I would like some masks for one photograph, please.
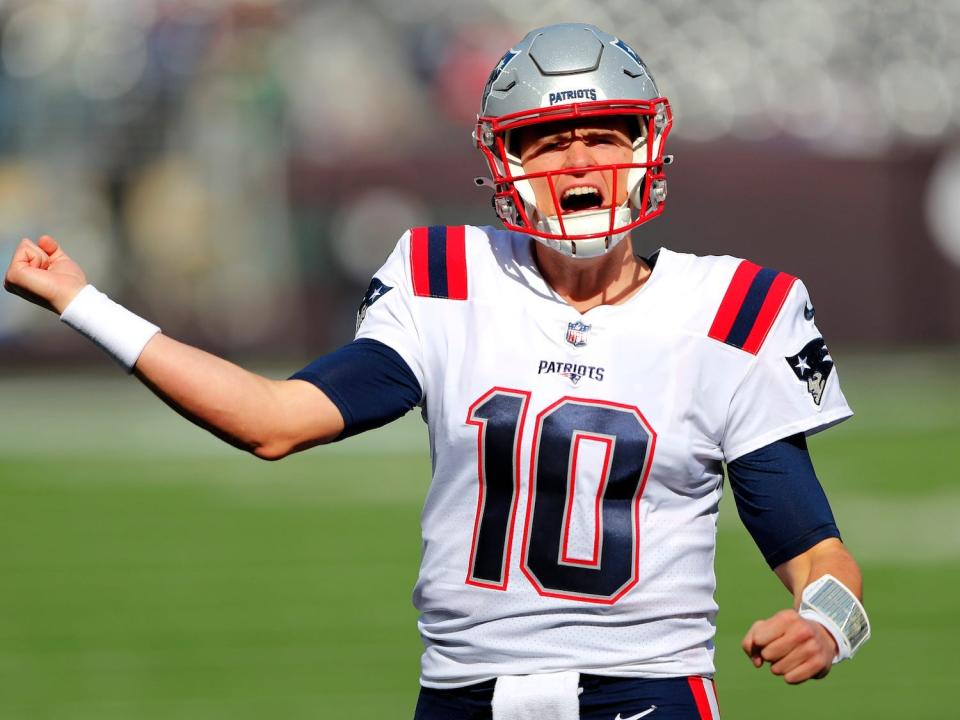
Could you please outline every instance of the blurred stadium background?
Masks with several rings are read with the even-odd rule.
[[[955,460],[960,434],[960,9],[959,0],[607,0],[353,0],[0,0],[0,263],[4,266],[19,238],[48,232],[62,241],[96,284],[178,337],[282,376],[349,338],[363,287],[405,228],[418,224],[495,222],[487,197],[470,180],[485,170],[469,139],[480,90],[500,54],[530,27],[565,20],[587,20],[619,34],[640,52],[675,108],[669,210],[634,238],[642,253],[663,245],[679,250],[743,255],[804,277],[858,418],[811,443],[846,538],[863,563],[876,637],[860,657],[826,682],[789,689],[738,658],[739,637],[749,624],[787,601],[728,506],[720,530],[718,678],[725,718],[956,718],[952,689],[960,622],[955,618],[960,579],[960,493]],[[52,317],[4,293],[0,297],[0,718],[410,717],[416,691],[418,643],[409,599],[419,552],[417,516],[429,469],[420,419],[272,466],[239,456],[176,418]]]

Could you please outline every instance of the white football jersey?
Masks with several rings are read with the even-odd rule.
[[[537,271],[530,237],[489,227],[419,228],[405,234],[376,277],[382,285],[364,309],[356,337],[384,342],[401,356],[421,383],[434,474],[422,514],[422,563],[414,594],[424,646],[421,683],[434,688],[456,687],[505,675],[571,670],[606,675],[648,677],[712,675],[716,607],[713,563],[723,463],[795,433],[814,433],[851,415],[813,316],[806,289],[796,278],[731,257],[703,257],[660,250],[652,274],[640,291],[621,304],[598,306],[581,315],[554,293]]]

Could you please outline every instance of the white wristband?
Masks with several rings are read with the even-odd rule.
[[[801,617],[821,624],[834,638],[837,643],[838,651],[834,663],[853,657],[856,652],[870,638],[870,625],[863,606],[852,592],[842,582],[828,574],[819,578],[804,589],[799,613]]]
[[[149,340],[160,331],[159,327],[136,315],[112,300],[93,286],[88,284],[71,301],[60,316],[61,320],[95,342],[120,364],[128,373],[132,372],[137,360]]]

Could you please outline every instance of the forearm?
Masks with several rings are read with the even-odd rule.
[[[787,683],[797,683],[826,676],[834,662],[851,657],[869,636],[869,624],[862,609],[836,581],[840,582],[859,598],[862,594],[862,580],[858,566],[838,538],[829,538],[774,569],[777,575],[795,597],[794,609],[780,611],[771,617],[753,624],[743,639],[742,647],[757,668],[769,661],[772,673],[783,676]],[[829,573],[835,580],[825,579],[821,587],[810,585]],[[808,598],[801,597],[809,586]]]
[[[322,392],[302,381],[276,381],[252,373],[230,362],[158,333],[146,345],[134,368],[136,376],[175,411],[229,443],[265,459],[277,459],[297,450],[334,439],[343,430],[343,422],[338,410]]]
[[[799,607],[803,590],[811,583],[826,574],[832,575],[840,581],[862,601],[862,576],[857,563],[840,540],[835,538],[830,538],[819,543],[800,555],[778,566],[774,571],[794,597],[794,607]]]

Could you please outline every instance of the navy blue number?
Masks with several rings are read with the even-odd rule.
[[[657,438],[637,408],[620,404],[567,397],[555,403],[539,414],[533,438],[533,454],[521,569],[541,595],[611,604],[637,583],[639,568],[639,502]],[[467,583],[503,590],[507,587],[517,496],[519,488],[519,445],[530,395],[525,391],[494,388],[472,405],[466,422],[478,426],[478,473],[480,489]],[[584,439],[605,448],[600,482],[596,489],[594,545],[591,557],[575,557],[568,546],[579,450]]]
[[[604,402],[566,398],[540,413],[535,434],[533,480],[527,512],[526,536],[522,569],[541,594],[599,602],[613,602],[637,583],[639,566],[639,499],[646,473],[653,437],[638,409]],[[570,558],[567,547],[570,511],[572,506],[578,444],[583,438],[607,446],[598,491],[593,558]]]
[[[478,426],[478,477],[480,486],[467,583],[504,590],[508,581],[510,548],[512,544],[514,518],[519,487],[519,443],[529,397],[529,392],[499,388],[494,388],[473,404],[469,410],[467,423]]]

